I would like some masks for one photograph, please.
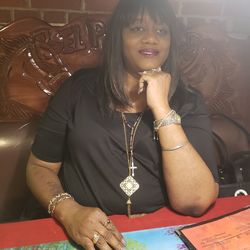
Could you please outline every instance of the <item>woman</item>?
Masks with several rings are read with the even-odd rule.
[[[111,214],[124,214],[133,215],[151,212],[167,205],[179,213],[195,216],[201,216],[216,199],[218,192],[218,185],[215,181],[216,177],[216,169],[213,155],[210,125],[206,109],[200,95],[194,91],[186,88],[178,78],[176,55],[177,55],[175,31],[176,21],[170,6],[163,0],[120,0],[112,16],[107,32],[102,69],[86,70],[77,72],[63,84],[51,102],[41,122],[32,150],[27,169],[27,181],[34,195],[65,228],[72,239],[88,250],[94,249],[94,244],[100,249],[124,249],[124,240],[107,216]]]

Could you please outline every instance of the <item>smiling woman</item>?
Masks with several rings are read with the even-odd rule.
[[[128,27],[124,28],[122,35],[123,43],[123,49],[124,63],[127,70],[132,74],[138,74],[138,72],[160,67],[164,64],[168,57],[170,46],[170,41],[171,39],[169,29],[167,24],[162,24],[159,20],[157,23],[152,19],[148,13],[144,13],[140,16],[134,21]]]
[[[113,214],[127,214],[129,217],[154,211],[164,206],[168,206],[180,213],[197,216],[205,212],[215,200],[218,194],[217,173],[213,152],[213,147],[209,117],[201,95],[185,86],[179,79],[177,56],[176,19],[170,6],[166,0],[120,0],[110,20],[105,40],[103,64],[98,68],[90,70],[79,70],[63,83],[51,101],[41,121],[33,146],[27,168],[27,181],[30,189],[44,207],[48,209],[48,213],[53,216],[63,225],[70,236],[87,250],[93,250],[95,245],[100,249],[121,249],[125,247],[125,243],[121,235],[107,216]]]

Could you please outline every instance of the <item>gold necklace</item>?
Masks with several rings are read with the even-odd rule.
[[[134,150],[134,142],[137,129],[141,121],[143,114],[143,112],[140,114],[132,126],[127,122],[124,112],[121,113],[124,132],[124,135],[126,151],[128,166],[128,176],[120,183],[120,187],[128,197],[127,203],[127,213],[130,218],[131,214],[131,209],[132,203],[130,198],[139,188],[139,183],[133,178],[135,175],[134,170],[138,168],[134,165],[134,156],[133,158]],[[128,142],[126,126],[126,124],[131,130],[131,132],[128,146]]]

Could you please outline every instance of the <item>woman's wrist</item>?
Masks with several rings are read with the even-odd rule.
[[[54,217],[60,222],[63,224],[63,222],[67,216],[79,206],[79,204],[73,199],[67,199],[65,200],[64,200],[57,205],[54,211],[53,216]]]
[[[155,120],[153,124],[154,124],[154,129],[156,133],[157,133],[160,128],[166,126],[173,124],[177,124],[180,125],[181,123],[181,118],[174,110],[170,110],[165,116],[164,118],[157,120]]]
[[[49,202],[48,207],[48,212],[52,217],[54,214],[54,212],[58,204],[67,199],[74,199],[70,194],[65,192],[60,192],[62,193],[59,193],[52,198]]]
[[[171,110],[171,108],[167,105],[163,106],[161,106],[152,108],[151,110],[154,116],[155,121],[156,120],[159,120],[165,117]]]

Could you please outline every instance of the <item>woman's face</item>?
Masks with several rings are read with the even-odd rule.
[[[167,24],[162,23],[154,21],[146,11],[142,16],[138,16],[136,20],[123,30],[122,34],[123,46],[123,54],[126,70],[132,74],[151,69],[161,67],[166,60],[169,54],[171,38],[169,28]]]

